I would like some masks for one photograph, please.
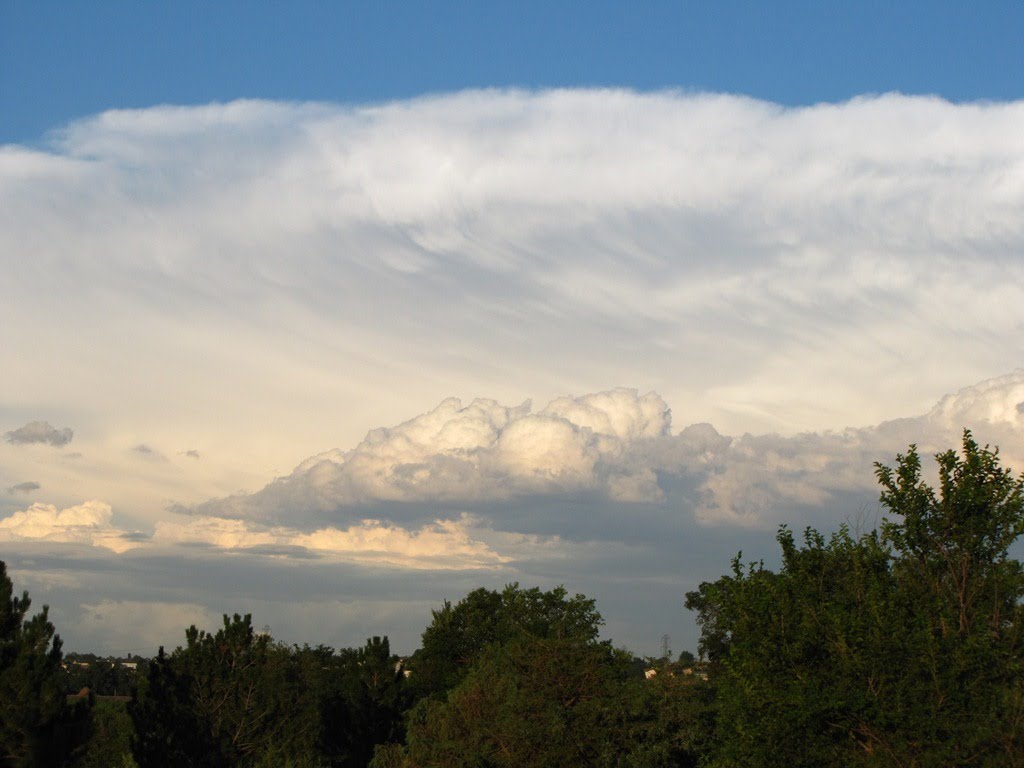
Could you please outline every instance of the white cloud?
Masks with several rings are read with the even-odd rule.
[[[591,499],[600,504],[638,504],[664,510],[690,509],[700,523],[771,527],[797,513],[826,509],[841,494],[854,494],[866,505],[877,497],[874,461],[890,462],[912,442],[925,454],[959,445],[962,428],[976,428],[978,439],[1001,445],[1004,458],[1011,466],[1024,467],[1024,369],[947,395],[926,414],[838,432],[723,436],[708,424],[692,425],[673,436],[669,409],[660,395],[624,389],[556,400],[536,414],[526,404],[513,408],[478,400],[465,407],[449,398],[432,410],[392,428],[375,428],[354,450],[327,452],[303,462],[290,474],[254,494],[212,501],[197,508],[198,514],[217,514],[256,520],[288,519],[305,526],[380,502],[399,502],[431,509],[439,502],[481,509],[498,502],[528,507],[535,498]],[[609,531],[588,528],[586,516],[562,521],[582,538],[613,536],[629,524],[622,519]],[[674,479],[689,480],[683,491],[674,490]],[[495,524],[515,530],[516,521],[495,520]]]
[[[702,488],[706,494],[696,514],[704,522],[761,525],[778,521],[780,513],[793,506],[827,508],[830,501],[839,493],[859,493],[865,498],[878,497],[873,463],[894,464],[895,455],[915,443],[922,457],[960,446],[963,428],[972,429],[978,441],[1000,447],[1003,463],[1018,472],[1024,471],[1024,413],[1016,406],[1024,400],[1024,369],[972,385],[942,398],[926,415],[884,422],[879,425],[839,432],[807,433],[790,437],[775,435],[745,435],[733,441],[717,459]],[[926,461],[925,473],[933,473],[933,467]]]
[[[451,548],[444,582],[470,588],[471,563],[490,574],[602,582],[609,567],[574,550],[592,541],[605,558],[624,540],[638,549],[617,565],[635,575],[682,547],[688,563],[719,546],[725,563],[735,540],[785,521],[833,526],[836,518],[878,498],[870,465],[917,441],[924,453],[955,445],[965,424],[1022,467],[1020,375],[991,380],[1024,355],[1024,102],[965,104],[895,94],[793,109],[728,95],[565,90],[469,92],[366,107],[255,102],[110,112],[69,125],[47,150],[0,147],[0,262],[5,278],[0,327],[5,328],[4,431],[43,415],[74,427],[77,459],[0,439],[3,489],[33,478],[53,506],[38,510],[12,491],[0,499],[6,555],[96,545],[121,547],[124,529],[162,530],[168,538],[115,558],[123,569],[156,552],[237,569],[296,561],[258,556],[305,549],[337,569],[396,563],[427,579],[436,549]],[[105,499],[119,519],[57,520],[84,499]],[[173,535],[172,504],[197,506],[197,532]],[[142,461],[139,445],[157,446],[165,461]],[[965,382],[989,380],[939,402]],[[519,406],[529,396],[546,407]]]
[[[60,510],[52,504],[36,503],[26,509],[0,520],[0,540],[10,542],[35,540],[68,543],[83,543],[106,548],[118,553],[124,552],[138,546],[138,542],[124,536],[126,532],[111,525],[113,514],[110,505],[100,501],[93,500]]]
[[[212,622],[220,612],[259,610],[258,623],[282,624],[296,593],[309,596],[309,606],[284,631],[296,641],[322,641],[326,625],[313,609],[344,583],[346,611],[396,597],[424,609],[415,617],[387,605],[372,632],[390,632],[409,650],[430,613],[424,608],[480,585],[564,583],[598,599],[618,639],[642,648],[647,626],[692,633],[682,612],[665,615],[664,606],[703,579],[715,577],[740,547],[750,557],[771,556],[770,532],[781,523],[832,530],[842,521],[868,526],[876,522],[877,490],[871,463],[888,462],[914,441],[924,456],[957,445],[962,427],[972,428],[978,440],[999,445],[1007,466],[1024,467],[1024,416],[1015,408],[1024,384],[1024,369],[959,390],[922,415],[840,432],[725,436],[703,423],[672,434],[664,401],[625,390],[558,399],[557,412],[588,421],[603,433],[548,411],[479,402],[466,407],[452,401],[395,427],[377,429],[357,448],[302,463],[290,480],[228,505],[240,518],[201,514],[166,518],[132,552],[113,558],[101,549],[126,538],[114,525],[109,505],[94,502],[59,511],[53,505],[38,505],[0,521],[0,533],[9,554],[21,555],[11,570],[34,589],[53,589],[62,620],[71,620],[70,638],[104,648],[176,639],[197,613]],[[390,479],[400,475],[401,502],[330,494],[345,482],[316,486],[322,514],[307,516],[302,511],[326,462],[329,480],[343,476],[348,460],[357,457],[375,470],[361,491],[391,494]],[[473,491],[459,502],[437,500],[438,488],[456,488],[443,462],[461,456],[458,474]],[[103,630],[103,621],[131,621],[160,612],[160,625],[144,632]],[[416,472],[394,469],[413,454],[417,466],[442,467],[439,477],[408,480]],[[521,423],[530,438],[522,451],[501,448],[504,435]],[[272,503],[291,524],[261,522]],[[542,462],[515,464],[508,456],[544,456]],[[146,595],[158,595],[171,608],[147,607]],[[74,544],[75,571],[60,564]],[[351,627],[342,635],[349,644],[362,639]],[[493,484],[494,496],[481,493],[485,479]],[[81,544],[100,548],[83,558]],[[199,589],[203,596],[197,606],[189,596]],[[588,450],[598,458],[579,465]],[[75,597],[99,594],[103,601]]]
[[[964,382],[993,376],[1024,355],[1024,265],[1024,103],[955,105],[937,99],[891,95],[792,109],[729,95],[562,90],[469,92],[366,107],[251,102],[110,112],[67,126],[48,153],[11,146],[0,151],[0,245],[9,298],[0,309],[7,355],[22,362],[5,372],[5,400],[15,413],[66,412],[94,456],[106,456],[108,489],[91,492],[152,520],[188,487],[200,498],[253,487],[330,444],[351,445],[374,424],[390,424],[458,392],[512,403],[632,383],[674,404],[678,422],[709,421],[727,434],[813,431],[881,421],[921,410]],[[200,444],[204,458],[179,482],[164,481],[149,501],[118,496],[126,473],[113,456],[142,437],[174,454]],[[581,445],[577,466],[584,477],[592,457]],[[3,463],[28,461],[0,445]],[[61,343],[73,325],[79,344]],[[575,412],[570,422],[595,426]]]
[[[372,429],[354,449],[346,452],[335,450],[311,458],[255,495],[234,497],[198,506],[199,513],[280,519],[304,512],[328,511],[366,501],[439,502],[494,501],[547,492],[594,491],[625,501],[647,501],[661,496],[654,477],[647,467],[634,468],[627,459],[630,447],[638,441],[669,433],[671,412],[655,392],[640,396],[636,390],[619,389],[576,398],[561,397],[536,414],[528,402],[516,407],[504,407],[493,400],[475,400],[465,407],[456,397],[443,400],[435,409],[393,427]]]
[[[225,550],[252,551],[269,556],[294,556],[297,550],[307,550],[319,556],[367,565],[387,565],[417,569],[450,570],[492,568],[508,562],[509,558],[492,549],[488,544],[473,538],[474,520],[464,516],[457,520],[439,520],[414,530],[375,520],[364,520],[347,528],[325,527],[307,533],[281,526],[259,526],[246,521],[211,517],[200,517],[158,522],[153,537],[153,545],[202,544]]]

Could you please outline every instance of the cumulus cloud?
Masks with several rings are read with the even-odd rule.
[[[112,525],[113,512],[109,504],[94,500],[60,510],[55,505],[36,503],[27,509],[0,520],[0,540],[8,542],[29,541],[39,541],[88,544],[121,553],[138,546],[138,542],[134,541],[121,530]]]
[[[662,496],[650,468],[633,466],[629,449],[638,442],[669,434],[671,419],[669,408],[655,392],[640,396],[636,390],[618,389],[577,398],[561,397],[535,414],[529,402],[509,408],[492,400],[478,399],[465,406],[456,398],[446,399],[432,410],[393,427],[372,429],[361,443],[348,452],[335,450],[306,459],[289,476],[279,479],[256,494],[201,504],[197,511],[274,520],[373,501],[406,502],[449,502],[494,501],[547,493],[594,492],[624,501],[648,501]]]
[[[344,528],[333,526],[307,531],[278,526],[266,526],[235,519],[199,517],[158,521],[152,534],[115,528],[111,506],[98,501],[90,501],[60,510],[53,505],[37,503],[0,521],[0,542],[46,542],[84,544],[107,549],[119,554],[140,548],[165,551],[178,547],[200,547],[241,554],[288,557],[313,557],[371,565],[387,565],[413,569],[454,570],[495,568],[511,559],[475,536],[479,522],[467,514],[455,519],[440,519],[413,529],[368,519]],[[496,535],[490,530],[490,539],[514,546],[522,543],[522,538]],[[544,542],[530,540],[542,546]]]
[[[912,442],[925,454],[958,445],[963,427],[977,429],[979,439],[1001,445],[1006,462],[1024,469],[1024,371],[1014,372],[947,395],[926,414],[836,432],[726,436],[707,424],[695,424],[672,435],[670,410],[660,395],[623,389],[574,397],[560,397],[535,413],[528,403],[510,408],[489,400],[477,400],[464,407],[458,399],[447,399],[428,412],[393,427],[374,429],[354,449],[317,455],[257,493],[208,502],[196,508],[196,514],[309,525],[326,517],[361,513],[375,504],[400,502],[406,507],[389,507],[397,514],[408,514],[409,505],[434,510],[438,504],[459,504],[481,510],[496,505],[528,507],[543,499],[591,499],[595,505],[624,505],[632,510],[630,522],[617,515],[611,528],[602,531],[600,517],[577,516],[562,522],[582,535],[613,538],[631,523],[643,524],[644,514],[688,514],[704,524],[771,526],[798,513],[821,514],[838,497],[858,498],[862,507],[876,498],[873,463],[890,461]],[[497,526],[514,526],[518,523],[491,511]]]
[[[703,486],[704,496],[698,508],[698,518],[707,522],[727,522],[758,525],[777,519],[780,511],[794,507],[823,508],[839,494],[857,494],[869,500],[876,487],[873,463],[893,464],[896,454],[914,443],[923,457],[959,446],[963,428],[974,430],[976,440],[999,447],[1005,464],[1018,472],[1024,471],[1024,414],[1018,406],[1024,399],[1024,370],[1020,370],[949,393],[924,415],[884,422],[874,426],[837,432],[807,433],[789,437],[774,435],[745,435],[730,442],[727,450],[713,463]]]
[[[27,481],[25,482],[18,483],[8,488],[8,492],[13,493],[30,493],[41,488],[39,483],[32,481]]]
[[[56,447],[61,447],[69,443],[73,437],[73,430],[67,427],[58,429],[44,421],[33,421],[21,427],[5,433],[5,438],[8,443],[17,444],[28,444],[39,443],[46,444]]]
[[[248,606],[258,595],[267,616],[279,616],[297,581],[328,594],[340,583],[349,584],[355,600],[371,601],[375,595],[410,594],[407,573],[414,570],[426,602],[458,597],[479,584],[494,586],[513,580],[550,585],[565,583],[599,599],[615,638],[641,649],[651,626],[686,635],[685,616],[665,616],[663,606],[700,581],[718,574],[738,548],[755,557],[772,556],[771,533],[780,523],[831,530],[842,521],[872,526],[880,513],[872,462],[890,462],[913,441],[924,456],[957,445],[965,426],[981,441],[999,445],[1007,466],[1024,468],[1024,414],[1016,407],[1024,387],[1024,369],[959,390],[920,415],[837,432],[725,436],[709,424],[692,424],[675,433],[667,404],[657,395],[622,389],[555,400],[540,410],[480,400],[465,406],[448,399],[431,411],[392,427],[377,429],[352,450],[329,452],[302,463],[291,476],[254,495],[213,502],[192,513],[158,521],[152,533],[128,533],[114,526],[109,507],[95,502],[63,510],[39,504],[0,522],[0,541],[35,543],[30,552],[39,557],[39,542],[86,545],[124,552],[114,563],[95,552],[91,557],[109,591],[130,602],[183,572],[198,584],[225,578],[232,584],[213,591],[206,603],[221,605],[226,591],[235,596],[225,610]],[[344,478],[348,461],[358,459],[360,483],[322,484],[323,477]],[[423,620],[406,619],[400,634],[412,648]],[[531,437],[504,441],[519,423]],[[454,477],[463,478],[469,491],[456,499]],[[306,514],[312,497],[323,507],[319,515]],[[437,477],[415,475],[423,467],[439,467]],[[101,578],[85,571],[80,590]],[[483,492],[485,480],[494,483],[495,498]],[[331,581],[323,573],[346,574]],[[19,567],[31,575],[36,565]]]

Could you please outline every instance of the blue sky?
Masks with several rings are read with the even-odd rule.
[[[872,467],[916,442],[924,454],[956,445],[964,426],[1024,468],[1024,5],[1017,3],[276,3],[0,2],[0,543],[11,577],[50,611],[69,650],[149,653],[178,643],[190,622],[212,628],[222,613],[250,612],[284,641],[351,646],[383,633],[401,653],[413,650],[433,608],[478,586],[562,585],[596,598],[611,638],[639,653],[655,654],[666,632],[677,650],[696,647],[697,629],[681,596],[724,571],[737,551],[772,562],[776,526],[864,526],[881,515]]]
[[[744,94],[788,105],[844,100],[857,95],[890,91],[940,95],[952,101],[1018,98],[1024,88],[1024,5],[1014,0],[869,2],[810,1],[802,2],[534,2],[308,2],[276,3],[226,2],[21,2],[2,0],[0,14],[0,141],[30,141],[71,119],[107,109],[256,98],[363,103],[481,87],[623,86],[637,89],[686,88]]]

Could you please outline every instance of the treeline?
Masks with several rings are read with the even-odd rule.
[[[61,646],[44,611],[28,619],[28,595],[17,599],[0,563],[0,761],[3,765],[240,766],[371,766],[375,768],[426,768],[430,766],[723,766],[1024,766],[1024,568],[1009,550],[1024,532],[1024,482],[999,465],[997,451],[981,448],[966,431],[961,450],[938,455],[938,486],[923,483],[920,457],[913,447],[892,468],[877,465],[882,501],[893,515],[876,530],[854,532],[844,527],[828,538],[809,528],[800,539],[781,528],[782,565],[776,572],[736,556],[730,573],[685,596],[702,626],[699,664],[659,662],[655,676],[644,675],[646,663],[598,638],[602,622],[593,600],[558,589],[479,589],[435,611],[417,652],[407,659],[392,655],[386,638],[373,638],[357,649],[285,646],[254,630],[249,616],[229,616],[215,633],[188,628],[184,645],[148,661],[126,706],[95,698],[67,703],[60,679]]]

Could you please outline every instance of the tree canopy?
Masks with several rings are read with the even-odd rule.
[[[570,597],[562,585],[546,592],[536,588],[524,589],[514,582],[500,591],[481,588],[471,592],[454,606],[447,600],[441,609],[432,612],[432,621],[423,633],[421,648],[413,657],[411,665],[414,686],[420,696],[450,690],[462,680],[485,649],[494,644],[502,644],[523,635],[535,638],[572,639],[587,642],[597,639],[603,621],[595,605],[595,601],[580,594]]]
[[[743,564],[737,556],[731,573],[688,594],[687,605],[697,613],[702,630],[701,651],[710,660],[716,697],[716,740],[712,765],[790,766],[940,766],[1024,764],[1024,667],[1022,663],[1024,572],[1007,550],[1024,529],[1024,481],[1000,466],[997,451],[981,446],[965,431],[960,454],[951,450],[937,455],[939,482],[937,491],[922,480],[920,458],[914,445],[891,467],[876,464],[882,502],[894,516],[877,530],[854,536],[845,526],[828,539],[809,528],[800,544],[786,527],[778,533],[783,565],[776,574],[759,563]]]

